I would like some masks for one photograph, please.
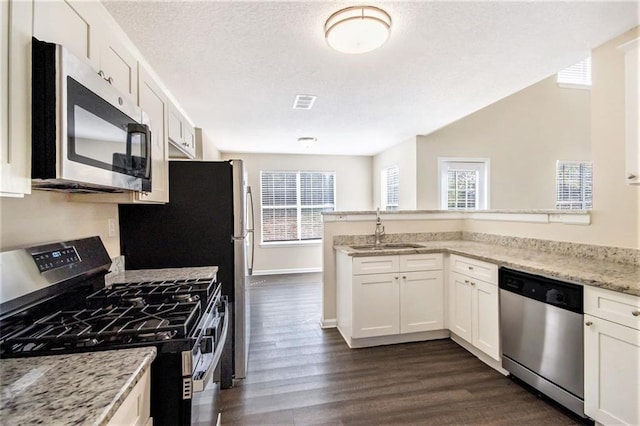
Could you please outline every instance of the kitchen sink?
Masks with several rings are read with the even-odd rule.
[[[355,250],[377,250],[398,249],[407,249],[422,248],[423,246],[419,244],[409,243],[382,243],[378,245],[373,244],[355,245],[349,246]]]

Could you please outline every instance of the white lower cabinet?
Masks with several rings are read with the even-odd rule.
[[[338,327],[345,338],[368,338],[444,329],[444,296],[442,262],[442,254],[419,254],[392,256],[351,257],[343,253],[338,253],[337,258],[338,293],[337,304]]]
[[[152,425],[152,419],[150,416],[150,372],[147,370],[122,403],[107,424],[111,426],[131,425],[142,426]]]
[[[451,270],[449,277],[449,329],[458,336],[467,341],[494,359],[501,360],[499,338],[499,295],[497,281],[497,265],[451,254],[450,260]],[[477,277],[490,278],[491,282],[483,281]],[[465,264],[465,269],[455,266]]]
[[[605,425],[640,425],[640,297],[612,292],[600,289],[585,288],[585,300],[584,353],[585,413],[594,420]]]

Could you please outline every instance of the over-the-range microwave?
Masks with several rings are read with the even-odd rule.
[[[151,137],[146,114],[123,96],[106,80],[87,64],[76,57],[62,46],[32,39],[32,188],[69,192],[100,192],[151,191]]]

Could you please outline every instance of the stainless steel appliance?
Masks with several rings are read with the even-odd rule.
[[[207,393],[208,413],[218,414],[216,393],[220,380],[220,362],[228,330],[228,305],[221,293],[221,286],[212,279],[195,279],[115,284],[105,287],[105,275],[112,263],[99,237],[57,243],[0,253],[2,271],[0,289],[0,354],[4,359],[150,346],[157,347],[157,356],[151,367],[151,414],[156,425],[186,425],[195,420],[202,421],[196,405],[202,405],[198,393]]]
[[[232,387],[233,377],[238,379],[246,377],[248,360],[250,313],[248,276],[252,273],[253,261],[253,205],[251,189],[247,184],[246,174],[241,160],[215,162],[174,161],[169,164],[169,184],[170,202],[165,205],[119,205],[121,253],[125,256],[127,269],[141,269],[175,267],[218,266],[223,295],[228,296],[233,319],[232,343],[227,353],[230,359],[222,365],[222,388]]]
[[[500,325],[502,348],[502,366],[512,374],[582,417],[586,417],[584,413],[583,344],[583,287],[501,267],[499,275],[500,301]]]
[[[124,97],[104,78],[62,46],[34,39],[32,47],[32,176],[34,188],[70,192],[100,192],[151,191],[151,138],[146,114],[139,108]]]

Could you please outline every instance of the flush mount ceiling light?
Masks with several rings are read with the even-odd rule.
[[[309,148],[315,144],[317,140],[317,138],[313,137],[300,137],[299,139],[298,137],[298,142],[306,148]]]
[[[326,40],[330,47],[336,50],[344,53],[353,54],[365,53],[376,49],[380,47],[386,42],[389,37],[391,26],[391,18],[388,13],[379,8],[371,6],[353,6],[338,11],[329,17],[324,26]]]

